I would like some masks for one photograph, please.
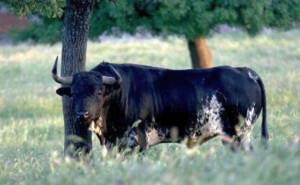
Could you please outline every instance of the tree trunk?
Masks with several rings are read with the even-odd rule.
[[[85,70],[86,54],[88,33],[90,22],[90,20],[94,5],[94,0],[66,0],[66,7],[64,17],[62,32],[62,59],[61,76],[70,76],[78,72]],[[64,146],[65,155],[77,158],[85,154],[89,153],[92,148],[91,133],[87,129],[85,125],[75,122],[75,118],[73,114],[72,104],[72,100],[68,97],[64,96],[62,100],[64,117],[64,129],[65,133]]]
[[[206,42],[205,38],[196,38],[196,39],[192,41],[188,41],[188,47],[191,59],[193,69],[202,68],[208,68],[212,67],[212,56],[208,46]]]

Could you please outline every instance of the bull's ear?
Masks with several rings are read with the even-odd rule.
[[[60,88],[56,90],[56,93],[61,96],[66,95],[70,97],[72,96],[71,92],[71,88],[69,87],[60,87]]]
[[[107,85],[103,85],[102,90],[102,92],[103,96],[107,96],[108,95],[112,92],[113,88],[112,87]]]
[[[102,92],[103,96],[106,96],[110,94],[114,91],[118,89],[119,88],[121,87],[114,85],[103,85],[102,88]]]

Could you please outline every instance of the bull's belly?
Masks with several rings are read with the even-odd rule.
[[[222,130],[221,124],[218,122],[209,122],[205,124],[201,126],[202,125],[198,125],[195,127],[186,129],[185,134],[179,134],[179,132],[178,127],[174,126],[167,128],[158,127],[154,128],[148,128],[146,132],[145,132],[147,147],[150,147],[157,144],[162,143],[177,143],[181,142],[185,144],[189,147],[192,147],[196,145],[200,145],[205,142],[214,137],[223,133]]]
[[[218,135],[223,135],[222,118],[221,114],[224,110],[223,106],[217,99],[215,95],[207,98],[204,102],[200,103],[189,122],[183,127],[179,128],[184,130],[177,130],[180,129],[175,126],[171,127],[167,129],[155,128],[157,129],[150,129],[150,132],[146,133],[147,137],[147,142],[149,146],[168,140],[172,141],[177,140],[176,137],[179,136],[178,133],[184,133],[179,135],[182,137],[178,140],[182,140],[186,142],[187,146],[191,147],[198,144],[201,144],[210,139]]]

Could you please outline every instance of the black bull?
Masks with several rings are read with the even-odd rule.
[[[102,146],[114,145],[118,144],[120,148],[134,148],[139,145],[142,150],[162,142],[184,142],[189,146],[202,143],[216,136],[220,136],[224,143],[229,143],[243,150],[247,151],[252,149],[250,136],[254,123],[262,110],[262,129],[261,133],[263,140],[268,140],[268,134],[266,122],[266,97],[263,82],[256,72],[248,68],[234,68],[226,66],[200,70],[174,70],[131,64],[119,64],[101,63],[90,71],[77,73],[70,77],[61,77],[57,75],[57,59],[52,72],[53,80],[64,85],[56,91],[60,95],[66,95],[73,98],[74,112],[79,122],[86,124],[88,128],[96,133]]]

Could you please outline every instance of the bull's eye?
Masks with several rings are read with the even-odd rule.
[[[97,94],[99,96],[101,96],[102,92],[100,91],[98,91]]]

